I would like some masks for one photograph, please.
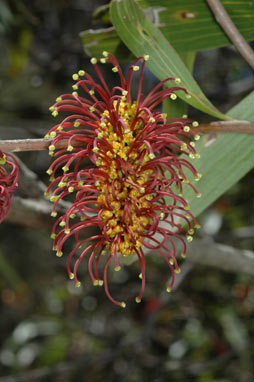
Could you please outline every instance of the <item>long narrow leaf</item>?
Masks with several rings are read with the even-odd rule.
[[[112,21],[120,37],[130,50],[137,56],[147,54],[151,57],[147,65],[150,70],[161,80],[171,76],[181,78],[183,87],[186,88],[191,96],[191,98],[186,98],[185,93],[179,90],[178,96],[196,108],[204,112],[221,119],[232,119],[229,117],[219,112],[206,97],[188,70],[175,50],[165,38],[161,32],[153,25],[133,0],[113,0],[111,4],[111,13]]]

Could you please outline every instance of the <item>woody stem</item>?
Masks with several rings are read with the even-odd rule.
[[[200,124],[198,127],[192,129],[197,133],[204,134],[213,132],[224,133],[228,133],[233,132],[237,133],[254,134],[254,123],[247,121],[243,121],[233,120],[231,121],[218,121],[207,123]],[[0,150],[7,152],[32,151],[48,150],[50,144],[52,140],[48,139],[49,140],[42,139],[22,139],[4,140],[0,140]],[[56,145],[56,149],[68,147],[68,140],[61,140]],[[72,140],[72,147],[77,147],[82,146],[82,142]]]

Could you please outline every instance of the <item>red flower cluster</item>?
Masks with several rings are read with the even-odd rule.
[[[186,89],[179,87],[180,79],[168,78],[161,82],[144,98],[142,91],[142,82],[145,63],[149,56],[139,57],[130,68],[126,80],[115,57],[104,51],[100,63],[110,62],[113,66],[112,71],[118,73],[121,85],[109,89],[100,71],[95,58],[90,59],[100,80],[96,83],[89,74],[82,70],[72,76],[75,81],[74,93],[61,95],[50,109],[54,117],[61,111],[66,111],[70,114],[59,124],[53,127],[44,138],[53,138],[48,151],[55,159],[47,171],[50,176],[51,183],[45,195],[51,195],[50,201],[54,202],[52,216],[57,216],[56,209],[58,202],[68,195],[73,194],[73,202],[65,214],[58,217],[53,227],[52,236],[57,256],[62,256],[62,248],[68,238],[73,237],[75,244],[67,259],[67,270],[70,278],[74,279],[76,287],[80,285],[77,274],[79,264],[85,256],[89,256],[88,267],[91,278],[94,285],[104,286],[106,294],[113,303],[125,308],[125,303],[114,299],[108,290],[107,275],[109,263],[113,261],[115,271],[120,271],[119,256],[126,257],[136,255],[140,263],[142,286],[136,301],[141,301],[145,285],[145,261],[144,248],[159,254],[166,262],[171,271],[172,277],[166,291],[171,291],[174,282],[175,274],[180,272],[176,257],[175,238],[182,243],[182,258],[186,253],[186,244],[183,235],[191,242],[194,231],[191,224],[193,220],[195,229],[200,227],[189,210],[188,204],[182,195],[183,185],[189,185],[199,197],[200,195],[186,177],[185,170],[194,174],[195,179],[199,180],[200,176],[184,156],[199,157],[194,148],[195,142],[200,137],[189,127],[198,125],[186,117],[178,119],[167,118],[166,114],[154,110],[165,97],[176,98],[175,91],[183,91],[188,96]],[[136,101],[131,100],[131,86],[134,71],[140,71]],[[101,229],[99,234],[87,238],[90,226],[97,226]],[[105,254],[103,278],[99,276],[99,264]],[[174,82],[173,87],[163,89],[163,85],[170,81]],[[77,90],[85,91],[86,97],[79,95]],[[71,270],[72,259],[75,253],[77,257]]]
[[[7,153],[3,153],[0,149],[0,224],[8,213],[11,206],[11,199],[14,191],[17,189],[18,185],[19,170],[17,161],[16,161],[15,157]]]

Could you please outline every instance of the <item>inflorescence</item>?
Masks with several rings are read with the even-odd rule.
[[[14,191],[17,189],[18,185],[19,171],[18,164],[14,156],[8,153],[3,153],[0,149],[0,224],[8,213],[11,206],[11,199]]]
[[[154,109],[166,98],[176,99],[175,91],[182,91],[189,97],[187,90],[178,86],[181,81],[177,78],[168,78],[160,82],[145,98],[142,93],[142,84],[145,62],[149,59],[148,55],[137,58],[130,68],[126,80],[115,57],[104,51],[100,63],[110,62],[113,66],[112,71],[119,74],[120,84],[110,91],[99,69],[96,58],[91,59],[99,81],[95,82],[89,74],[82,70],[72,76],[74,80],[73,93],[61,95],[50,109],[54,117],[64,110],[69,114],[62,122],[54,126],[44,138],[52,140],[48,153],[55,158],[47,172],[50,176],[51,183],[45,194],[53,203],[52,216],[57,218],[52,230],[53,247],[58,257],[62,256],[64,243],[72,236],[75,243],[67,259],[67,270],[70,278],[74,279],[76,287],[81,285],[77,274],[79,264],[84,257],[89,257],[88,264],[89,273],[94,285],[104,286],[108,298],[117,305],[125,307],[125,302],[118,301],[112,297],[108,288],[107,275],[109,263],[113,261],[115,272],[120,270],[119,257],[137,256],[140,266],[141,289],[136,301],[141,301],[145,285],[145,259],[144,248],[157,253],[164,259],[171,271],[171,281],[167,287],[168,293],[174,284],[175,274],[180,272],[176,257],[175,239],[182,243],[182,258],[186,257],[186,240],[191,242],[194,231],[199,225],[189,210],[189,206],[182,194],[184,185],[191,187],[197,197],[201,196],[187,178],[186,172],[191,172],[197,181],[201,176],[185,157],[198,158],[195,148],[195,141],[200,137],[191,129],[199,124],[185,117],[174,119]],[[68,195],[72,196],[71,205],[63,215],[57,217],[57,204]],[[140,71],[136,101],[131,99],[131,87],[133,72]],[[91,226],[100,227],[100,233],[88,238]],[[105,256],[103,276],[98,275],[101,258]],[[67,148],[55,149],[60,142],[67,142]],[[168,82],[174,83],[172,87],[162,88]],[[86,97],[79,95],[78,91],[86,93]],[[76,258],[73,265],[74,254]]]

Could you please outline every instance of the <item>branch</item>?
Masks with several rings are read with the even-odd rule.
[[[187,244],[187,260],[194,263],[215,267],[221,270],[234,273],[243,273],[251,275],[254,275],[254,252],[247,250],[243,250],[232,247],[227,245],[221,244],[214,242],[211,238],[197,239],[194,238],[193,242]],[[125,258],[122,262],[128,265],[132,264],[137,259],[134,257]],[[174,241],[175,246],[178,253],[180,253],[180,248],[181,244],[177,241]],[[149,256],[150,251],[144,250],[145,254]]]
[[[199,133],[204,134],[214,132],[226,133],[231,132],[242,133],[253,134],[254,132],[254,123],[252,122],[247,121],[243,120],[232,120],[230,121],[215,121],[213,122],[200,124],[197,129],[194,130],[198,132]]]
[[[254,122],[235,120],[229,121],[217,121],[206,123],[201,124],[193,129],[197,133],[206,134],[204,133],[216,132],[225,133],[232,132],[250,134],[254,134]],[[52,140],[46,140],[42,138],[40,139],[24,139],[4,140],[0,140],[0,150],[7,152],[32,151],[36,151],[47,150]],[[56,143],[56,149],[65,148],[68,146],[68,139]],[[78,147],[82,146],[82,142],[73,140],[71,145],[74,147]]]
[[[245,40],[230,18],[228,14],[223,6],[219,0],[206,0],[214,15],[216,20],[221,27],[227,35],[234,45],[235,47],[252,68],[254,69],[254,53],[251,48]]]
[[[216,243],[211,240],[212,239],[194,239],[192,243],[187,244],[187,259],[191,262],[208,266],[212,266],[225,271],[236,273],[240,272],[251,275],[254,275],[254,252],[247,250],[236,249],[230,246]],[[50,215],[51,209],[51,203],[43,199],[25,199],[18,197],[13,197],[11,209],[5,220],[15,224],[19,224],[27,227],[31,229],[40,229],[50,231],[53,224],[54,220]],[[122,262],[129,265],[137,259],[133,257]],[[65,207],[59,205],[58,210],[60,214],[64,212]],[[91,231],[86,230],[86,236],[92,235],[94,231],[91,228]]]
[[[42,138],[38,139],[24,139],[4,140],[0,140],[0,150],[7,152],[32,151],[35,151],[48,150],[50,144],[51,144],[52,140],[46,140]],[[68,141],[67,139],[59,142],[55,145],[57,149],[64,148],[68,147]],[[82,146],[82,143],[78,141],[73,140],[71,145],[77,147]]]
[[[247,250],[238,249],[227,245],[216,243],[213,240],[205,238],[206,239],[194,239],[192,243],[187,245],[187,258],[192,262],[209,266],[215,267],[221,270],[236,273],[243,273],[251,275],[254,275],[254,252]]]

